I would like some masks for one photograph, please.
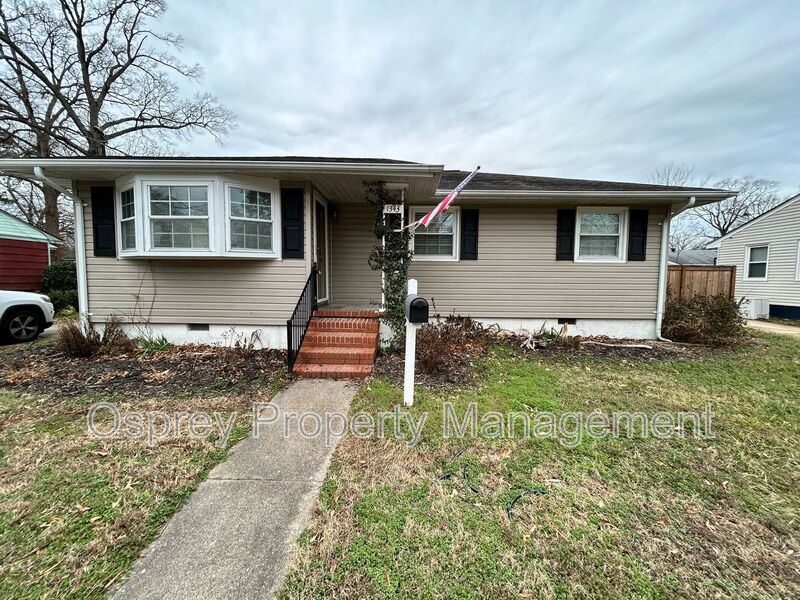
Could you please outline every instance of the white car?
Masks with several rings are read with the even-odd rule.
[[[53,325],[54,308],[48,296],[34,293],[0,290],[0,340],[14,342],[28,342],[36,339],[43,330]]]

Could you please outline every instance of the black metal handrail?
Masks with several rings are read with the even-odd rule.
[[[287,321],[287,363],[289,375],[292,375],[294,365],[301,345],[314,312],[317,308],[317,264],[313,262],[311,271],[298,301],[291,316]]]

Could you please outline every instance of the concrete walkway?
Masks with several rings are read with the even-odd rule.
[[[251,436],[234,447],[227,461],[215,467],[182,509],[172,518],[161,535],[135,564],[131,576],[114,597],[119,600],[146,599],[189,599],[272,598],[279,589],[296,540],[305,527],[327,470],[337,438],[327,445],[324,433],[316,437],[305,437],[299,433],[297,419],[293,419],[289,437],[284,437],[284,416],[308,413],[320,414],[324,426],[326,413],[347,413],[356,388],[347,382],[323,380],[299,380],[276,396],[271,404],[276,407],[262,410],[264,420],[275,418],[275,422],[261,427],[258,438]],[[315,428],[313,416],[304,421],[304,430],[311,433]],[[338,433],[342,426],[331,427]]]
[[[778,323],[774,323],[766,320],[747,320],[747,326],[752,328],[771,333],[786,335],[798,338],[800,338],[800,327]]]

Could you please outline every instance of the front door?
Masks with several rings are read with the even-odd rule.
[[[317,291],[318,301],[329,301],[329,252],[327,203],[317,199],[314,203],[315,208],[314,215],[315,260],[318,268],[317,285]]]

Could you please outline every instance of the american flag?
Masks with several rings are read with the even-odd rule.
[[[479,166],[472,172],[441,201],[435,208],[418,220],[406,226],[406,228],[415,228],[421,225],[427,227],[434,218],[448,209],[460,193],[479,171]]]

